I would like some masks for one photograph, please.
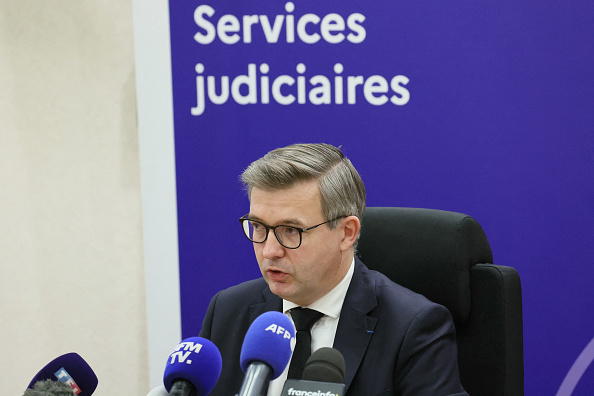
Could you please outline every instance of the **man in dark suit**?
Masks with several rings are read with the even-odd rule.
[[[223,362],[222,374],[211,395],[232,396],[239,392],[244,375],[239,366],[239,358],[244,336],[254,319],[266,311],[280,311],[292,318],[291,309],[302,306],[320,312],[321,318],[311,328],[311,351],[324,347],[334,347],[343,354],[346,364],[345,384],[348,396],[401,395],[466,395],[459,380],[455,331],[451,317],[447,309],[391,281],[381,274],[370,270],[354,256],[365,205],[365,188],[357,171],[339,149],[326,144],[300,144],[274,150],[250,165],[242,175],[250,200],[250,213],[240,219],[246,236],[254,243],[254,251],[263,277],[219,292],[210,303],[200,335],[213,341],[221,351]],[[278,396],[288,375],[286,371],[270,385],[268,396]]]

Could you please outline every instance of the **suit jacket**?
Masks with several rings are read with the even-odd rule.
[[[424,297],[391,281],[384,275],[369,269],[356,257],[354,274],[346,295],[339,321],[333,346],[343,354],[346,364],[346,372],[344,382],[347,387],[347,396],[405,395],[466,395],[459,379],[455,330],[450,313],[445,307],[431,302]],[[269,311],[282,311],[282,299],[271,292],[263,278],[243,283],[217,293],[210,303],[199,335],[212,341],[220,350],[223,361],[222,374],[210,395],[217,396],[233,396],[239,392],[244,376],[239,363],[244,336],[253,320],[263,313]]]

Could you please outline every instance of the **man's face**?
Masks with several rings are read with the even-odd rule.
[[[342,279],[350,266],[352,258],[344,249],[344,231],[340,224],[334,229],[330,229],[327,224],[303,233],[301,246],[296,249],[288,249],[280,245],[273,232],[269,231],[268,237],[264,243],[254,243],[255,254],[262,274],[272,292],[282,298],[303,306],[311,304],[333,289]],[[253,188],[251,192],[249,218],[271,226],[281,225],[290,225],[302,228],[307,228],[329,220],[324,217],[321,206],[321,197],[317,181],[296,184],[288,189],[269,191]]]

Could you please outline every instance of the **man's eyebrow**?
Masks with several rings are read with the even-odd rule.
[[[289,225],[303,228],[303,224],[300,220],[296,219],[287,219],[283,220],[278,223],[273,225],[265,223],[264,221],[257,216],[252,214],[248,214],[247,217],[251,220],[257,221],[267,225],[273,226],[280,225]]]
[[[289,225],[303,227],[303,223],[299,220],[295,219],[287,219],[283,221],[279,224],[285,225]]]

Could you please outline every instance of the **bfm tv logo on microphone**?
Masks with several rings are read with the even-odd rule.
[[[67,371],[63,368],[61,368],[61,369],[54,373],[54,374],[58,379],[60,382],[65,383],[65,384],[70,386],[74,393],[75,394],[77,395],[81,393],[81,390],[74,380]]]
[[[187,358],[193,353],[199,353],[203,346],[202,344],[191,342],[181,342],[176,348],[170,356],[170,364],[175,364],[176,360],[180,363],[192,364],[192,360]]]

